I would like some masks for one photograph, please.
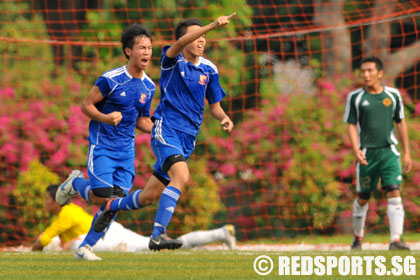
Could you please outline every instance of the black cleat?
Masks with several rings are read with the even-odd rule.
[[[159,251],[162,249],[167,249],[172,250],[180,248],[182,245],[182,241],[181,241],[177,239],[173,239],[169,238],[165,233],[157,236],[155,238],[151,237],[149,243],[149,249],[155,251]]]
[[[111,203],[116,199],[114,198],[113,198],[108,201],[106,206],[104,210],[98,217],[95,222],[93,226],[94,231],[97,232],[101,232],[105,230],[109,225],[112,221],[116,215],[118,211],[111,211],[110,208]]]
[[[353,241],[351,245],[351,250],[361,250],[362,248],[362,239],[364,238],[356,236],[355,236]]]
[[[390,243],[389,248],[389,250],[410,250],[408,246],[406,246],[401,240],[399,241],[395,241]]]

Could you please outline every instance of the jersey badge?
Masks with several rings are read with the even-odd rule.
[[[385,106],[388,107],[392,104],[392,101],[388,98],[384,98],[386,99],[382,99],[384,100],[382,101]]]
[[[145,93],[141,93],[141,95],[139,101],[140,103],[145,104],[146,102],[147,95]]]
[[[205,75],[200,75],[200,81],[198,83],[201,85],[206,85],[207,81],[207,76]]]

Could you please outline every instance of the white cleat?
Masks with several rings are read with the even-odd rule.
[[[234,250],[236,249],[236,241],[235,232],[235,228],[233,225],[229,224],[223,227],[225,234],[226,237],[225,242],[229,249]]]
[[[61,184],[57,190],[55,199],[57,203],[61,204],[59,205],[64,205],[68,203],[72,197],[76,196],[79,193],[73,188],[72,183],[75,178],[84,178],[84,177],[83,173],[79,170],[73,170],[64,183]]]
[[[91,246],[87,245],[84,246],[79,248],[75,251],[75,256],[74,254],[75,259],[82,259],[88,261],[98,261],[102,260],[101,258],[96,255],[95,254],[92,249]]]

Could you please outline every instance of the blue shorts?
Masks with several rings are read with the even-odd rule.
[[[135,155],[134,150],[130,151],[125,151],[111,150],[97,145],[91,144],[89,148],[89,153],[87,165],[89,178],[92,189],[118,186],[123,189],[126,194],[128,194],[132,187],[135,175],[134,160]]]
[[[183,155],[187,161],[194,150],[195,144],[196,136],[191,135],[175,129],[163,125],[161,120],[156,119],[152,132],[151,145],[155,155],[157,159],[154,165],[154,171],[156,172],[164,178],[169,180],[170,179],[166,172],[163,171],[163,167],[167,158],[173,155]]]

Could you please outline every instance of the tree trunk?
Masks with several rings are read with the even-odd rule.
[[[99,9],[102,1],[92,1],[78,0],[68,1],[46,0],[36,0],[34,5],[38,8],[43,10],[43,14],[50,36],[52,40],[67,41],[74,41],[73,37],[78,35],[86,19],[86,11],[89,9]],[[82,55],[82,47],[78,46],[70,45],[70,65],[72,65],[73,69],[76,69],[76,65]],[[52,45],[56,65],[61,65],[64,61],[64,53],[62,45]]]
[[[384,77],[385,81],[393,81],[410,68],[413,67],[413,63],[420,58],[420,40],[410,46],[402,49],[391,54],[390,51],[390,37],[391,35],[389,22],[378,22],[368,28],[367,34],[367,38],[365,38],[364,49],[364,57],[371,56],[377,56],[388,66],[384,72]],[[392,14],[398,2],[394,0],[377,0],[372,17],[381,20],[381,17]]]
[[[320,34],[322,42],[323,54],[322,63],[324,71],[324,76],[333,76],[338,74],[351,72],[351,42],[350,35],[345,25],[345,21],[343,15],[343,8],[344,0],[317,0],[316,4],[314,20],[316,25],[320,27],[329,27],[332,23],[339,28],[337,28],[326,31],[321,31]]]
[[[370,26],[367,31],[367,36],[364,41],[363,52],[363,57],[374,56],[378,57],[385,63],[387,63],[389,55],[390,37],[390,30],[388,22],[379,22],[375,24]],[[395,7],[396,1],[392,0],[380,0],[376,1],[372,16],[372,18],[378,19],[380,21],[383,17],[392,13]]]

